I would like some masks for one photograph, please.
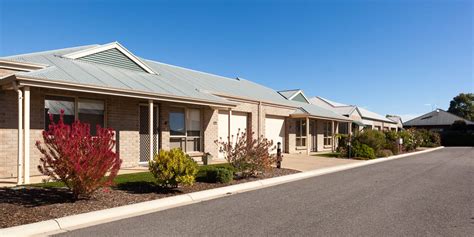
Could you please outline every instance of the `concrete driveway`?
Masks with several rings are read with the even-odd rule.
[[[329,158],[327,157],[302,154],[284,154],[283,157],[282,167],[285,168],[297,170],[302,171],[307,171],[316,169],[329,167],[347,164],[351,163],[355,163],[364,162],[364,161],[348,159],[336,158]]]

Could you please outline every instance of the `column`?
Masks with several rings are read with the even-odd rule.
[[[154,105],[153,100],[149,100],[149,159],[150,161],[153,160],[154,153],[153,146],[154,133],[153,120],[154,122],[153,113]]]
[[[335,122],[333,121],[331,121],[332,125],[331,127],[332,131],[332,142],[331,146],[332,144],[331,148],[332,146],[332,152],[334,152],[335,142]]]
[[[310,155],[309,154],[310,150],[309,139],[309,117],[306,117],[306,154]]]
[[[25,85],[24,90],[24,143],[24,183],[29,185],[30,181],[30,87]]]

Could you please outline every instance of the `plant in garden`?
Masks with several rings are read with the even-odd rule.
[[[276,163],[276,155],[271,153],[275,148],[272,141],[267,139],[262,136],[256,139],[248,136],[247,133],[238,131],[234,140],[234,136],[230,137],[227,142],[222,140],[216,142],[220,147],[225,156],[225,159],[235,168],[238,173],[244,177],[257,176],[270,170],[272,166]]]
[[[384,148],[386,142],[385,141],[385,136],[383,132],[375,130],[366,130],[356,134],[353,138],[353,143],[356,142],[367,145],[368,146],[373,149],[375,153]]]
[[[384,132],[385,138],[385,143],[384,148],[390,150],[392,154],[398,154],[399,152],[399,136],[397,132],[393,131],[386,131]],[[385,153],[387,153],[386,151]]]
[[[117,174],[122,162],[113,150],[115,145],[114,130],[97,126],[97,136],[91,136],[90,131],[90,125],[76,120],[72,125],[65,125],[63,119],[64,111],[61,111],[59,122],[57,124],[53,121],[53,117],[50,114],[50,124],[48,130],[42,133],[44,143],[37,141],[36,146],[42,155],[40,159],[40,164],[38,168],[41,173],[50,177],[54,180],[63,182],[72,192],[75,200],[81,197],[89,198],[93,192],[102,187],[111,185],[114,178]],[[104,176],[109,173],[107,177]]]
[[[360,159],[374,159],[376,158],[375,154],[374,149],[365,144],[362,144],[356,141],[352,148],[352,152],[353,152],[355,158]]]
[[[179,184],[188,185],[193,185],[195,181],[195,177],[198,171],[198,165],[189,155],[185,154],[182,150],[178,148],[174,148],[169,151],[160,150],[159,154],[155,155],[153,159],[149,163],[149,169],[150,171],[156,179],[158,185],[169,188],[176,188]]]
[[[408,130],[403,130],[399,132],[399,137],[403,139],[403,147],[405,151],[411,151],[416,149],[421,143],[421,137],[417,132],[415,129],[406,129]]]
[[[206,172],[206,181],[208,182],[217,183],[228,183],[232,181],[233,179],[233,172],[229,169],[219,167],[215,167],[215,168],[208,169]]]

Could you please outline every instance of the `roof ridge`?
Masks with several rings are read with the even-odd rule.
[[[155,63],[164,65],[181,69],[194,72],[200,73],[213,76],[219,77],[223,79],[234,81],[241,81],[243,80],[248,81],[247,79],[240,77],[239,76],[240,80],[237,80],[234,78],[227,77],[215,74],[212,73],[199,71],[194,69],[186,68],[182,66],[179,66],[161,62],[154,60],[153,60],[140,57],[139,58],[152,63]]]
[[[5,59],[17,57],[30,56],[38,55],[47,54],[53,53],[58,51],[71,50],[77,49],[80,50],[80,48],[91,47],[99,45],[97,44],[93,44],[89,45],[77,46],[74,47],[64,48],[48,50],[38,52],[28,53],[19,54],[6,56],[0,57],[1,59],[5,58]]]

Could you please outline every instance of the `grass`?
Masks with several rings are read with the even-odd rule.
[[[155,182],[155,179],[151,173],[147,171],[143,172],[124,174],[118,175],[114,180],[115,185],[120,185],[125,183],[138,182]],[[232,166],[227,163],[219,164],[205,165],[199,166],[199,170],[196,176],[197,181],[204,179],[206,175],[206,171],[213,168],[225,168],[232,169]],[[28,186],[47,188],[56,188],[65,187],[64,183],[60,182],[49,182],[45,183],[32,184]]]
[[[340,153],[338,152],[331,152],[329,153],[325,153],[312,155],[314,156],[318,156],[332,158],[339,158]]]

